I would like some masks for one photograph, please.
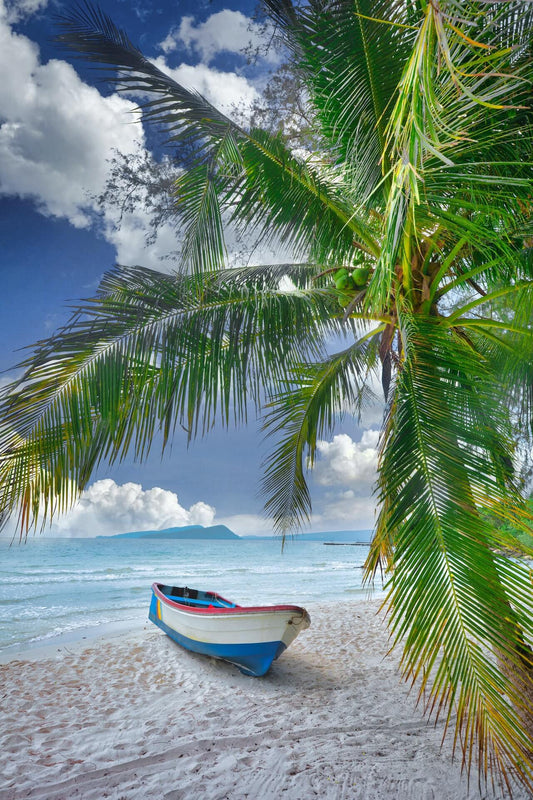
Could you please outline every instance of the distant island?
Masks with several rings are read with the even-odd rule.
[[[182,540],[244,540],[265,541],[280,540],[280,535],[261,536],[247,535],[238,536],[225,525],[204,526],[198,525],[175,527],[158,530],[150,530],[138,531],[95,537],[108,539],[112,538]],[[318,542],[326,544],[356,544],[369,545],[372,534],[372,530],[343,530],[306,533],[298,533],[293,536],[289,534],[288,538],[303,542]]]
[[[190,539],[203,540],[217,540],[240,539],[240,537],[224,525],[218,525],[206,527],[199,525],[190,525],[192,526],[174,527],[158,530],[148,530],[123,533],[110,536],[99,536],[95,538],[157,539],[174,540]]]

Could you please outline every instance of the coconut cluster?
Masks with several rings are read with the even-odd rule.
[[[356,292],[364,288],[368,282],[370,271],[369,267],[358,266],[350,272],[347,268],[341,268],[335,272],[333,276],[336,288],[344,294],[339,299],[339,303],[342,307],[346,307],[352,300]]]

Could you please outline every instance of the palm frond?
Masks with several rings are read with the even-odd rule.
[[[236,127],[230,119],[211,104],[198,92],[187,90],[158,68],[135,47],[125,32],[118,28],[107,14],[97,7],[86,3],[74,6],[57,18],[57,25],[61,32],[56,38],[57,43],[74,56],[96,64],[104,64],[119,72],[116,78],[117,88],[142,95],[149,93],[160,96],[143,106],[148,117],[157,118],[161,115],[168,115],[171,135],[176,138],[189,138],[194,134],[199,143],[209,131],[213,135],[223,136],[228,126]],[[170,92],[174,96],[169,99]]]
[[[60,43],[92,62],[110,65],[119,72],[113,80],[119,90],[135,93],[155,95],[156,99],[142,104],[145,117],[164,125],[171,141],[194,141],[198,149],[198,175],[184,176],[178,183],[178,205],[188,222],[186,253],[197,255],[193,263],[202,266],[202,252],[207,251],[206,268],[211,268],[224,249],[218,207],[226,205],[241,219],[246,218],[249,224],[260,223],[267,227],[275,223],[278,237],[291,242],[300,253],[307,251],[312,243],[323,261],[331,252],[331,237],[345,243],[340,259],[353,252],[352,242],[354,238],[375,256],[379,253],[374,231],[365,213],[349,208],[334,185],[322,179],[319,171],[292,154],[279,138],[262,131],[247,131],[222,114],[197,92],[187,90],[145,58],[103,12],[86,6],[72,10],[59,19],[62,32],[58,38]],[[214,218],[207,224],[205,213],[207,199]],[[285,210],[291,201],[297,204],[288,218]],[[289,195],[289,202],[281,203],[282,194]],[[308,214],[298,213],[308,206]]]
[[[386,148],[390,158],[392,182],[387,201],[382,247],[375,275],[367,294],[367,307],[384,303],[390,294],[395,272],[400,273],[404,292],[412,292],[412,263],[420,243],[414,233],[439,227],[449,236],[462,237],[467,229],[471,238],[477,233],[479,248],[485,240],[485,251],[506,245],[506,236],[515,224],[508,221],[517,209],[515,191],[526,200],[531,187],[529,170],[506,169],[504,162],[513,158],[510,143],[524,138],[530,148],[531,136],[524,136],[524,119],[520,129],[508,120],[509,111],[521,110],[529,80],[527,76],[531,63],[510,66],[510,45],[501,46],[501,37],[489,24],[475,40],[471,36],[474,19],[490,11],[475,11],[475,4],[466,4],[461,13],[455,3],[435,5],[428,3],[420,17],[417,36],[400,81],[396,103],[389,116]],[[467,176],[454,185],[452,177],[460,164],[468,173],[477,173],[469,180]],[[486,186],[479,186],[483,179],[493,186],[492,205],[501,209],[499,215],[487,205],[490,195]],[[479,156],[486,151],[486,168],[479,166]],[[506,203],[499,202],[506,188],[510,188]],[[433,181],[440,176],[439,188],[433,193]],[[497,13],[498,17],[509,4],[503,3]],[[468,168],[471,161],[477,161],[477,167]],[[500,227],[498,217],[504,221],[508,222]]]
[[[51,339],[40,343],[34,355],[21,365],[25,371],[21,379],[3,394],[1,409],[0,461],[1,511],[11,511],[23,505],[23,520],[35,523],[43,508],[50,518],[56,511],[57,497],[71,503],[88,480],[95,465],[103,459],[111,463],[131,452],[140,460],[146,457],[158,430],[166,443],[178,424],[189,430],[191,438],[209,429],[217,417],[224,425],[244,423],[250,402],[257,410],[261,405],[264,385],[282,385],[288,370],[307,359],[322,355],[325,339],[342,331],[342,321],[329,312],[336,296],[320,288],[281,290],[278,285],[279,268],[261,267],[262,281],[252,282],[254,271],[238,270],[202,276],[170,276],[140,268],[119,268],[104,279],[99,296],[77,308],[69,325]],[[309,282],[310,272],[304,265],[291,270],[303,286]]]
[[[176,206],[182,213],[182,219],[185,226],[185,239],[181,255],[185,267],[190,265],[193,271],[211,271],[224,265],[226,249],[220,204],[213,174],[213,167],[210,163],[196,165],[183,173],[175,182],[174,192],[176,199]]]
[[[529,569],[501,554],[503,547],[528,552],[514,537],[488,525],[478,511],[506,507],[525,523],[522,498],[509,480],[509,472],[499,480],[495,462],[505,456],[511,461],[514,447],[509,418],[502,413],[501,397],[494,396],[494,382],[490,367],[469,342],[442,327],[437,321],[423,323],[404,317],[402,338],[406,344],[406,363],[398,378],[394,403],[382,444],[379,482],[383,501],[379,527],[394,543],[392,576],[389,582],[390,625],[396,642],[403,647],[402,665],[406,678],[418,682],[429,713],[445,714],[447,727],[457,713],[455,739],[465,749],[464,764],[469,772],[472,758],[510,782],[515,776],[531,787],[533,775],[529,738],[522,728],[520,710],[531,714],[531,694],[519,696],[516,684],[498,668],[491,653],[495,652],[520,670],[521,658],[526,658],[531,683],[531,670],[524,645],[533,635],[533,604]],[[387,551],[387,538],[382,536],[374,547]]]
[[[287,531],[300,528],[311,512],[311,501],[304,473],[314,462],[318,438],[332,431],[348,407],[355,415],[373,398],[367,379],[377,357],[377,335],[371,332],[343,351],[313,365],[300,365],[293,369],[288,387],[272,399],[264,426],[269,437],[281,437],[266,463],[262,489],[268,498],[264,507],[278,529],[285,538]]]
[[[392,104],[414,33],[401,24],[408,22],[404,3],[367,0],[322,2],[302,6],[281,0],[266,0],[265,4],[271,16],[280,28],[284,44],[294,52],[302,78],[308,87],[310,100],[316,108],[324,138],[339,160],[356,176],[361,195],[367,197],[380,183],[383,169],[386,174],[389,168],[387,153],[381,161],[385,150],[387,112]]]

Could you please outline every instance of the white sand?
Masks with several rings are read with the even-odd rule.
[[[427,725],[415,707],[415,699],[400,682],[393,658],[383,659],[387,648],[387,632],[372,603],[310,606],[312,628],[302,633],[264,678],[246,677],[231,665],[185,652],[148,622],[139,632],[57,649],[10,662],[2,667],[0,745],[0,799],[93,800],[113,799],[210,800],[409,800],[455,800],[498,797],[497,792],[479,792],[474,778],[469,791],[458,760],[452,764],[449,744],[441,749],[442,726]],[[517,792],[517,800],[529,795]]]

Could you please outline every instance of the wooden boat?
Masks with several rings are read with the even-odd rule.
[[[191,651],[231,662],[247,675],[260,676],[266,673],[274,660],[278,658],[302,630],[310,626],[310,617],[305,609],[297,606],[287,605],[242,607],[213,592],[198,590],[186,587],[176,587],[153,583],[149,619],[180,645]]]

